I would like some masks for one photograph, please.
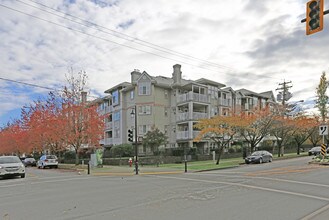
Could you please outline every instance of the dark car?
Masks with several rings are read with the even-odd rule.
[[[308,153],[309,156],[314,155],[314,156],[322,154],[321,153],[321,146],[316,146],[318,147],[314,147],[309,150]],[[326,149],[327,155],[329,152],[329,148]]]
[[[26,158],[22,161],[23,163],[26,167],[29,166],[36,166],[36,160],[33,158]]]
[[[266,151],[255,151],[249,156],[245,158],[245,162],[246,164],[253,163],[259,163],[268,162],[272,162],[273,158],[273,156],[270,152]]]

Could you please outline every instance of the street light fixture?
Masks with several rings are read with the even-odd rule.
[[[132,109],[131,113],[131,117],[135,117],[135,139],[134,143],[135,151],[135,172],[137,176],[138,174],[138,147],[137,142],[138,144],[137,135],[137,106],[135,105],[136,106]]]

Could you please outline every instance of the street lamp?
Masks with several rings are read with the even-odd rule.
[[[136,106],[132,109],[131,113],[131,117],[135,117],[135,144],[134,142],[135,148],[135,171],[137,176],[138,174],[138,153],[137,138],[137,106],[135,105]]]

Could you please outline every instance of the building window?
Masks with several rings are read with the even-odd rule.
[[[139,88],[138,94],[141,95],[150,95],[151,93],[151,83],[149,82],[140,82],[139,85],[138,90]]]
[[[113,120],[115,121],[119,121],[120,119],[120,112],[115,112],[113,115]]]
[[[139,106],[138,109],[139,109],[138,111],[139,115],[150,115],[151,113],[151,106],[149,105],[145,105],[143,106]]]
[[[168,99],[168,90],[164,90],[164,95],[165,99]]]
[[[130,94],[130,99],[133,100],[134,98],[134,91],[131,91]]]
[[[144,135],[149,131],[151,130],[151,125],[139,125],[138,128],[138,134],[140,135]]]
[[[112,104],[114,105],[118,105],[119,103],[119,91],[117,90],[113,92],[112,93]]]
[[[120,128],[115,128],[114,133],[114,138],[120,138]]]

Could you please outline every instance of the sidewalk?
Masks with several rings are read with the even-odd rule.
[[[90,175],[99,176],[131,176],[136,175],[136,174],[135,170],[133,165],[132,167],[126,166],[111,166],[105,165],[102,167],[91,167],[90,170]],[[184,173],[184,169],[177,169],[164,167],[148,166],[139,166],[139,170],[138,174],[141,175],[151,175],[172,174],[177,174]],[[76,166],[71,164],[59,164],[59,169],[66,169],[76,171],[81,173],[82,174],[88,174],[88,169],[87,165],[80,165]]]

